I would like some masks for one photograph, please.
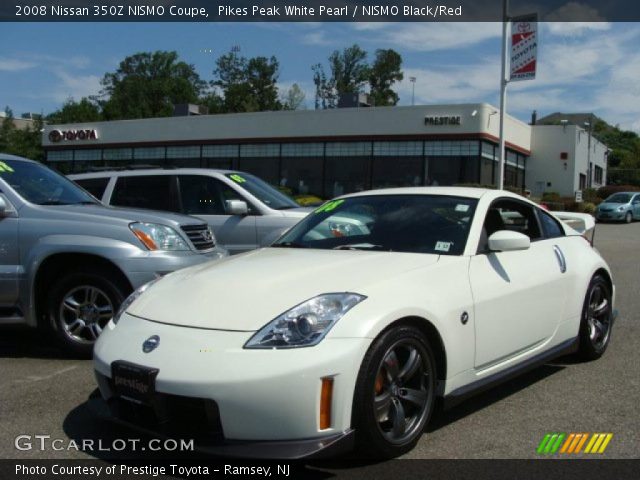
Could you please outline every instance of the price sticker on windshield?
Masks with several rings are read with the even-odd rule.
[[[435,250],[438,251],[445,252],[449,252],[450,248],[453,243],[454,242],[438,241],[435,246]]]

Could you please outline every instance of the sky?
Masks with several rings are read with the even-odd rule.
[[[415,77],[415,104],[435,104],[485,102],[499,106],[501,23],[109,23],[4,23],[0,37],[3,47],[0,51],[0,109],[9,106],[17,117],[23,112],[48,113],[58,109],[66,99],[99,94],[102,75],[116,70],[119,62],[127,56],[141,51],[176,50],[182,60],[194,65],[203,80],[211,80],[215,59],[237,45],[244,56],[276,56],[280,63],[279,84],[282,92],[297,82],[306,93],[306,108],[313,108],[314,92],[311,65],[325,63],[332,51],[357,43],[373,58],[376,48],[393,48],[402,55],[405,80],[395,86],[400,96],[400,105],[411,105],[413,87],[408,77]],[[507,112],[527,122],[535,108],[539,117],[555,112],[593,112],[611,124],[640,133],[640,23],[542,23],[538,46],[538,72],[535,80],[510,83],[508,89]]]

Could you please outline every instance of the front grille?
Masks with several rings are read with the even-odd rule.
[[[218,406],[214,400],[201,398],[188,397],[156,392],[153,397],[150,404],[136,403],[127,399],[116,396],[109,398],[107,403],[113,416],[127,423],[149,430],[175,438],[192,438],[202,445],[216,445],[225,441]],[[109,385],[109,388],[114,391],[113,381],[99,374]]]
[[[185,225],[181,226],[182,231],[186,234],[193,245],[198,250],[207,250],[213,248],[215,245],[214,237],[208,225],[206,224],[197,224],[195,225]]]

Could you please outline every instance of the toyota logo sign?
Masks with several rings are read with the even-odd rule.
[[[70,141],[81,140],[79,141],[88,140],[98,140],[98,132],[94,129],[78,129],[62,130],[56,129],[50,131],[48,135],[49,140],[54,143],[57,143],[63,140]]]

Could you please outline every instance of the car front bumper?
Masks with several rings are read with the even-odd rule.
[[[320,455],[321,450],[341,450],[350,446],[352,440],[351,413],[355,385],[359,368],[371,340],[367,339],[326,339],[316,346],[307,348],[255,350],[242,349],[244,344],[254,332],[220,331],[188,328],[152,322],[125,314],[116,327],[111,322],[97,342],[94,352],[94,366],[102,398],[110,408],[110,413],[120,420],[146,430],[168,435],[173,433],[158,428],[158,423],[139,421],[141,417],[121,409],[132,407],[131,402],[118,396],[113,386],[111,368],[112,362],[122,360],[146,367],[159,369],[154,386],[159,403],[152,408],[168,413],[165,424],[171,424],[171,409],[162,405],[177,405],[178,412],[202,410],[202,421],[195,420],[195,426],[209,425],[201,443],[195,433],[202,433],[202,428],[194,428],[194,435],[199,449],[225,455],[264,456],[271,458],[295,458]],[[319,429],[322,378],[332,378],[331,428]],[[142,343],[153,334],[160,338],[159,346],[151,352],[143,353]]]
[[[615,211],[609,211],[605,212],[597,211],[596,214],[596,218],[599,220],[605,220],[603,221],[612,220],[624,220],[627,213],[627,211],[622,211],[622,212],[613,210]]]

